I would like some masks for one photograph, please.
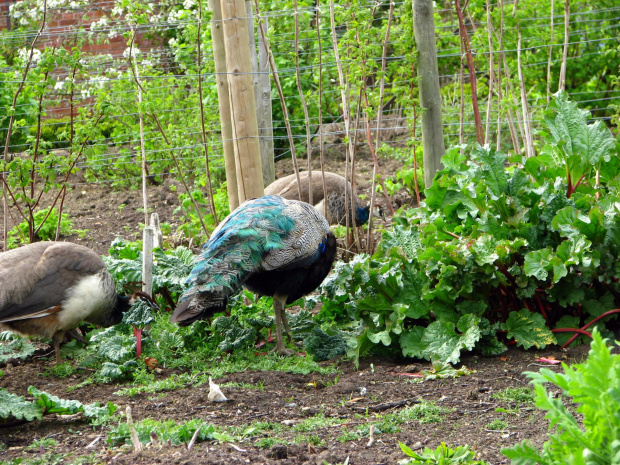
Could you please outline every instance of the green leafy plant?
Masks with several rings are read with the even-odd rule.
[[[36,238],[43,241],[48,240],[52,240],[55,238],[58,221],[58,212],[54,207],[49,214],[49,207],[36,212],[34,215],[34,224],[36,228]],[[29,225],[28,221],[24,221],[11,229],[8,234],[8,238],[9,248],[13,248],[21,244],[28,243]],[[83,238],[87,234],[88,230],[78,230],[73,228],[73,222],[66,213],[63,213],[60,223],[60,235],[65,236],[73,234],[77,234]]]
[[[2,332],[0,339],[0,363],[5,363],[11,359],[16,359],[23,360],[33,355],[35,351],[35,346],[32,344],[25,338],[17,336],[9,332]]]
[[[33,401],[26,401],[23,396],[18,396],[9,392],[4,388],[0,388],[0,419],[6,420],[11,419],[23,420],[31,421],[35,419],[41,419],[44,415],[51,414],[63,415],[74,414],[81,412],[84,416],[100,423],[106,421],[114,414],[116,407],[113,403],[109,402],[106,406],[102,407],[98,403],[88,404],[83,404],[76,400],[66,400],[37,389],[33,386],[28,387],[28,393],[33,397]]]
[[[198,428],[200,431],[196,437],[197,442],[215,439],[215,426],[204,424],[202,420],[198,419],[194,419],[178,424],[172,420],[163,421],[159,421],[151,419],[145,419],[135,423],[135,426],[140,442],[144,444],[149,443],[154,432],[159,441],[165,442],[169,441],[173,444],[180,444],[189,442]],[[130,430],[127,422],[122,422],[110,430],[107,441],[111,444],[117,445],[129,442],[130,436]]]
[[[537,450],[527,441],[501,451],[516,465],[570,463],[589,465],[619,463],[620,456],[620,355],[611,353],[610,348],[599,332],[595,329],[589,355],[585,362],[571,366],[562,363],[563,373],[557,373],[548,369],[526,373],[533,383],[536,394],[536,406],[547,412],[545,416],[550,422],[549,427],[552,432],[541,450]],[[577,404],[576,412],[584,418],[580,422],[565,403],[562,397],[558,398],[546,389],[546,383],[561,388],[564,394]]]
[[[459,446],[454,449],[450,448],[443,441],[438,448],[434,450],[426,448],[421,453],[417,453],[404,444],[399,443],[401,449],[409,458],[398,463],[405,465],[456,465],[460,464],[465,465],[484,465],[485,461],[475,460],[475,453],[470,450],[468,446]]]
[[[611,133],[599,124],[589,123],[586,115],[560,93],[547,119],[552,130],[547,144],[538,156],[525,159],[507,156],[488,147],[474,147],[466,158],[460,147],[451,148],[443,159],[444,169],[438,173],[421,207],[403,213],[395,219],[395,228],[385,231],[374,255],[359,255],[347,263],[337,263],[332,274],[323,282],[324,304],[319,315],[331,315],[326,320],[349,322],[355,338],[350,337],[350,355],[356,360],[371,349],[400,350],[403,355],[456,363],[462,351],[476,350],[486,355],[501,353],[510,341],[524,348],[541,348],[557,342],[569,345],[578,335],[589,336],[588,328],[593,325],[603,330],[605,318],[617,318],[620,267],[616,258],[620,252],[620,210],[616,207],[620,194],[620,166]],[[600,171],[598,185],[594,172]],[[566,333],[577,333],[571,339]]]

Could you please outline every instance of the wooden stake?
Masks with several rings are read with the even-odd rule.
[[[229,96],[231,111],[231,118],[239,200],[240,203],[248,199],[263,196],[264,192],[256,110],[253,86],[247,24],[245,17],[245,5],[243,0],[221,0],[227,75],[229,87]]]
[[[230,211],[232,211],[239,206],[239,202],[235,158],[234,152],[228,82],[226,72],[226,59],[224,45],[221,8],[219,0],[209,0],[209,7],[212,12],[211,27],[214,61],[215,67],[221,130],[222,146],[225,163],[228,196]]]
[[[569,34],[570,8],[570,0],[565,0],[565,6],[564,29],[564,43],[562,60],[559,79],[558,90],[559,91],[565,90],[566,71],[568,51],[569,39],[570,39]]]
[[[441,98],[439,84],[435,35],[435,29],[432,0],[412,0],[413,6],[413,19],[415,40],[418,52],[418,64],[417,69],[419,78],[420,96],[421,105],[424,109],[422,116],[422,139],[424,150],[424,173],[426,189],[431,186],[436,172],[442,168],[441,159],[445,152],[441,110]]]

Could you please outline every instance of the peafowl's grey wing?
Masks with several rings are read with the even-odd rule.
[[[240,288],[247,279],[254,274],[275,269],[284,269],[295,264],[311,263],[318,252],[317,246],[329,231],[328,223],[309,205],[302,202],[287,200],[277,196],[267,196],[245,202],[241,205],[216,229],[198,257],[187,281],[189,287],[180,299],[181,303],[174,312],[171,321],[186,324],[225,308],[228,297]]]
[[[86,276],[94,275],[106,266],[95,252],[81,245],[62,242],[39,242],[8,251],[0,254],[0,323],[44,315],[50,308],[60,304],[66,296],[66,291]]]

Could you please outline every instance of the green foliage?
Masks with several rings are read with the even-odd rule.
[[[8,335],[0,340],[0,363],[6,363],[11,359],[16,359],[23,360],[33,355],[35,351],[35,346],[29,342],[26,338],[15,336],[12,333],[6,332],[1,333]]]
[[[506,388],[506,389],[492,394],[491,397],[496,400],[508,403],[512,403],[516,404],[520,406],[526,404],[533,404],[535,399],[535,393],[529,388],[522,387],[524,388]]]
[[[188,239],[193,241],[198,244],[202,244],[208,240],[209,234],[216,226],[214,217],[210,210],[208,201],[203,192],[206,182],[205,180],[199,180],[197,184],[199,188],[194,190],[189,194],[180,192],[179,196],[180,206],[175,210],[175,214],[180,214],[179,218],[181,223],[176,232],[181,233]],[[226,217],[230,212],[228,202],[228,197],[226,185],[224,182],[219,188],[214,191],[214,202],[219,221]],[[209,232],[205,232],[200,221],[201,214],[204,225]],[[200,215],[196,210],[196,204],[200,211]]]
[[[96,422],[100,423],[106,421],[114,414],[116,407],[113,403],[109,402],[106,406],[102,407],[97,403],[89,404],[83,404],[76,400],[70,400],[62,399],[43,391],[40,391],[32,385],[28,389],[28,393],[33,397],[33,401],[27,401],[22,397],[10,393],[4,388],[0,388],[0,419],[24,419],[31,422],[35,419],[41,419],[44,415],[51,414],[63,415],[81,413],[86,417],[91,419]]]
[[[160,441],[166,443],[169,441],[174,445],[188,443],[197,429],[201,429],[196,438],[196,442],[201,442],[215,439],[215,426],[204,424],[202,420],[198,419],[194,419],[178,424],[172,420],[161,421],[150,419],[145,419],[134,423],[139,439],[142,444],[148,444],[151,440],[151,434],[155,433]],[[130,430],[127,423],[123,422],[112,428],[107,439],[108,443],[115,445],[120,445],[130,441]]]
[[[347,347],[346,342],[338,330],[331,330],[323,331],[320,326],[316,325],[304,340],[304,346],[308,353],[312,355],[315,361],[323,361],[332,359],[337,356],[346,354]]]
[[[501,451],[516,465],[547,465],[564,463],[590,465],[614,464],[620,462],[620,356],[612,353],[599,332],[594,330],[591,348],[587,360],[583,363],[570,366],[562,363],[563,373],[557,373],[548,369],[526,373],[534,385],[536,396],[536,406],[547,412],[545,416],[549,421],[550,434],[541,451],[537,450],[527,441]],[[576,410],[580,420],[575,415],[565,404],[564,400],[547,391],[546,383],[559,387],[577,406]]]
[[[183,292],[185,281],[194,265],[194,254],[186,247],[180,246],[173,250],[165,250],[158,248],[153,249],[154,258],[153,275],[153,294],[161,293],[165,288],[174,299]],[[112,243],[109,250],[110,255],[104,258],[107,268],[115,280],[119,291],[125,288],[131,288],[142,281],[142,264],[143,258],[141,241],[135,242],[126,242],[117,237]]]
[[[443,441],[440,446],[436,449],[425,448],[423,452],[419,453],[415,452],[403,443],[399,443],[401,449],[409,458],[398,463],[405,465],[456,465],[460,464],[465,465],[485,465],[484,461],[475,460],[475,453],[469,450],[469,446],[459,446],[455,449],[449,448]]]
[[[617,154],[611,157],[613,139],[609,131],[589,122],[585,114],[559,94],[553,112],[553,135],[539,156],[523,160],[517,156],[512,159],[488,147],[474,147],[466,158],[460,147],[451,148],[443,159],[444,169],[438,173],[432,186],[426,190],[426,202],[417,209],[410,210],[395,218],[396,226],[385,232],[374,256],[359,255],[347,263],[337,263],[332,274],[324,281],[325,301],[320,314],[336,321],[349,321],[356,338],[349,343],[349,354],[356,360],[370,350],[383,347],[399,350],[403,355],[456,363],[462,351],[476,350],[486,355],[502,353],[507,341],[515,341],[518,346],[543,348],[557,341],[551,329],[582,326],[619,305],[615,296],[620,295],[620,268],[615,257],[619,254],[620,212],[616,206],[620,195],[620,165]],[[593,168],[601,168],[599,186],[593,178]],[[570,183],[571,169],[581,182]]]
[[[143,300],[140,300],[133,304],[129,311],[126,312],[123,316],[122,322],[125,324],[132,325],[138,329],[142,329],[154,321],[153,311],[152,307]]]
[[[29,228],[33,227],[36,232],[35,238],[42,241],[51,240],[55,238],[58,225],[58,212],[54,207],[48,215],[50,208],[45,208],[34,213],[33,218],[34,222],[24,221],[11,229],[8,233],[8,240],[9,248],[14,248],[21,244],[29,243]],[[73,223],[65,212],[60,222],[60,236],[66,236],[77,233],[81,237],[86,236],[87,230],[79,230],[73,229]]]

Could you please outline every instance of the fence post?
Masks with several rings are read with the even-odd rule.
[[[258,35],[258,46],[259,52],[257,56],[253,17],[253,8],[251,0],[246,0],[246,9],[250,46],[252,69],[259,138],[259,143],[261,156],[263,180],[264,186],[271,184],[275,179],[275,171],[273,147],[273,137],[271,107],[271,91],[269,75],[269,66],[268,59],[265,53],[261,34]],[[266,19],[261,20],[266,23]]]
[[[153,284],[153,245],[154,229],[151,225],[144,228],[143,235],[143,259],[142,280],[143,282],[142,291],[152,296]]]
[[[247,25],[244,0],[221,0],[224,40],[232,126],[238,189],[239,203],[254,197],[260,197],[264,195],[256,110],[254,95]]]
[[[445,152],[441,111],[441,100],[438,71],[435,35],[435,26],[433,14],[433,0],[412,0],[414,31],[416,46],[418,51],[417,58],[417,67],[419,79],[420,95],[420,102],[423,109],[422,118],[422,134],[425,188],[429,188],[436,172],[442,168],[441,159]]]
[[[211,27],[215,68],[221,129],[222,146],[225,163],[225,168],[227,183],[227,187],[230,211],[233,211],[239,204],[235,157],[234,152],[228,82],[226,71],[226,61],[224,45],[222,15],[221,8],[219,0],[209,0],[209,7],[212,12]]]

